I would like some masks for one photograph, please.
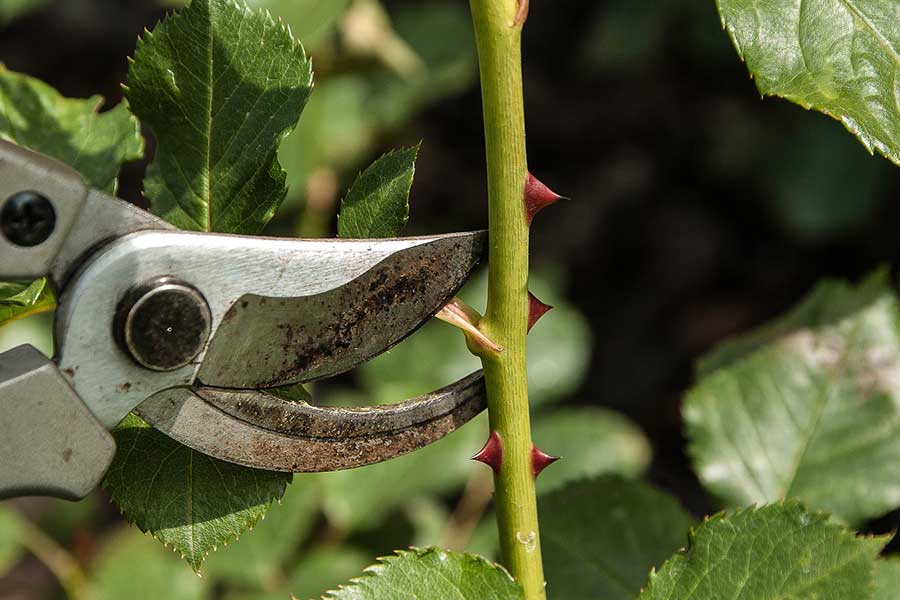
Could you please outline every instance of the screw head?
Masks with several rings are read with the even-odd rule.
[[[117,336],[123,348],[139,365],[154,371],[172,371],[188,365],[203,350],[210,335],[212,318],[208,304],[200,292],[190,285],[170,277],[164,277],[135,288],[121,303],[117,317]]]
[[[15,194],[6,200],[0,212],[0,230],[5,238],[17,246],[28,247],[38,246],[47,240],[53,233],[56,223],[56,214],[52,204],[46,197],[36,192],[24,191]]]

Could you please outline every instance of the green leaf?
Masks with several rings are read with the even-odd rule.
[[[698,377],[706,376],[717,369],[726,367],[790,333],[803,328],[814,328],[838,322],[864,308],[883,295],[890,287],[889,269],[882,267],[873,272],[857,285],[838,279],[826,279],[817,284],[813,290],[785,315],[758,329],[735,337],[722,343],[698,361],[697,370]]]
[[[382,156],[358,176],[347,195],[342,202],[338,219],[338,235],[343,238],[383,238],[397,236],[406,224],[409,213],[409,195],[415,172],[415,164],[419,148],[418,146],[391,152]]]
[[[686,396],[683,409],[690,446],[689,450],[702,482],[732,507],[796,497],[818,509],[826,510],[854,525],[900,506],[900,487],[895,476],[900,467],[900,306],[883,281],[880,295],[871,280],[859,287],[856,294],[834,293],[835,304],[817,307],[819,319],[808,319],[818,325],[789,332],[772,327],[781,336],[761,350],[703,377]],[[841,288],[820,287],[801,307],[817,306],[812,300],[830,297],[824,290]],[[856,312],[840,318],[852,306]]]
[[[177,558],[150,539],[131,529],[118,532],[106,540],[102,550],[93,563],[92,580],[96,597],[100,600],[157,600],[161,598],[168,600],[200,600],[208,597],[204,580],[191,573]]]
[[[56,298],[46,278],[29,283],[0,282],[0,326],[11,321],[51,310],[55,307]]]
[[[37,79],[8,70],[0,63],[0,137],[57,159],[75,168],[91,186],[109,193],[116,193],[118,172],[123,163],[140,159],[143,154],[143,143],[138,122],[128,111],[125,103],[120,103],[110,110],[98,113],[105,100],[98,95],[85,99],[65,98],[49,85]]]
[[[876,150],[896,164],[900,164],[900,108],[897,72],[900,68],[900,7],[895,3],[882,0],[795,0],[788,2],[770,2],[763,0],[717,0],[721,20],[762,94],[783,97],[808,109],[813,108],[838,120],[872,152]]]
[[[539,494],[545,494],[575,480],[605,474],[616,474],[625,477],[636,477],[642,474],[649,465],[652,451],[648,440],[635,424],[619,413],[599,408],[566,408],[539,415],[534,421],[533,436],[536,445],[542,450],[561,459],[542,472],[536,483]]]
[[[434,548],[414,549],[407,551],[398,551],[396,556],[382,558],[379,564],[369,567],[363,576],[353,580],[348,586],[326,594],[323,598],[327,600],[386,600],[390,598],[402,598],[412,600],[431,600],[449,598],[461,600],[519,600],[524,598],[521,588],[503,568],[477,556],[443,551]]]
[[[250,469],[215,459],[187,448],[152,428],[135,415],[129,415],[114,432],[118,451],[103,484],[124,515],[141,529],[176,551],[197,571],[208,554],[220,545],[237,538],[261,519],[273,501],[282,497],[292,475]]]
[[[318,515],[318,493],[314,486],[296,486],[289,487],[283,497],[256,525],[250,534],[242,538],[238,543],[229,545],[227,551],[218,552],[210,556],[206,563],[206,575],[212,579],[221,580],[240,585],[263,587],[269,582],[277,580],[291,557],[299,548],[311,530]]]
[[[889,539],[884,537],[858,537],[851,531],[832,521],[826,514],[809,512],[795,501],[714,516],[692,533],[688,550],[669,559],[658,573],[651,574],[649,584],[640,596],[640,600],[734,598],[749,600],[846,600],[850,598],[872,598],[874,560]]]
[[[673,498],[643,483],[610,477],[603,477],[573,485],[539,498],[542,545],[549,596],[555,598],[618,600],[632,600],[645,583],[651,568],[660,566],[666,558],[686,543],[688,532],[694,521]]]
[[[133,110],[153,129],[158,141],[157,156],[149,167],[145,190],[155,212],[183,229],[252,234],[258,233],[271,218],[286,193],[285,174],[276,157],[279,143],[295,126],[312,88],[312,68],[301,45],[295,41],[286,27],[261,11],[255,12],[230,0],[194,0],[188,7],[168,17],[140,40],[129,72],[127,94]],[[291,475],[260,471],[218,461],[174,442],[132,416],[116,433],[120,451],[105,483],[124,514],[167,544],[171,543],[197,571],[210,550],[235,538],[258,521],[291,480]],[[134,456],[121,450],[139,441],[148,448]],[[298,399],[303,388],[290,389]]]
[[[154,131],[158,141],[157,155],[149,168],[144,190],[155,212],[182,229],[259,234],[286,195],[285,173],[277,159],[278,144],[295,127],[312,87],[312,68],[301,45],[295,41],[286,27],[263,12],[254,12],[229,0],[194,0],[188,7],[168,17],[140,39],[129,71],[126,92],[133,111]]]
[[[875,593],[872,600],[896,600],[900,586],[900,558],[896,557],[886,557],[876,562],[875,579]]]

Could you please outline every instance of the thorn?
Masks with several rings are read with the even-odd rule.
[[[491,467],[495,473],[499,473],[501,467],[503,450],[501,439],[498,433],[492,430],[488,439],[483,447],[472,459],[483,463]]]
[[[553,307],[542,302],[529,291],[528,294],[529,306],[528,331],[530,331],[537,321],[545,314],[550,311]]]
[[[552,191],[529,172],[527,176],[524,192],[524,198],[526,213],[526,220],[529,226],[535,215],[544,208],[562,199],[567,199]]]
[[[519,26],[525,23],[528,17],[529,11],[529,0],[519,0],[519,5],[517,13],[514,20],[513,27]]]
[[[454,298],[435,315],[439,319],[463,330],[469,340],[477,346],[487,349],[495,353],[501,353],[503,348],[485,335],[477,326],[482,317],[477,311],[458,298]]]
[[[535,446],[533,444],[531,453],[532,461],[532,470],[535,480],[541,472],[547,467],[560,459],[560,457],[556,457],[545,453]]]

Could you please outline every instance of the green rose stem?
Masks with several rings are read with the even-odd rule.
[[[533,467],[526,364],[526,338],[529,322],[528,278],[529,264],[529,226],[523,199],[528,172],[526,157],[521,56],[521,35],[524,16],[517,0],[470,0],[480,68],[488,174],[490,253],[488,300],[486,313],[477,327],[501,348],[499,353],[486,348],[477,350],[484,367],[491,430],[499,440],[503,458],[495,463],[495,497],[502,561],[523,587],[526,600],[546,599],[541,552]]]

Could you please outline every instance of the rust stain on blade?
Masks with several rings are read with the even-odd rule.
[[[242,389],[274,387],[329,377],[347,371],[381,353],[411,334],[450,299],[466,281],[483,253],[485,240],[482,234],[442,238],[399,252],[346,285],[318,295],[298,298],[270,298],[253,295],[245,296],[231,307],[216,330],[199,373],[199,380],[209,386]]]
[[[290,414],[267,409],[260,413],[236,411],[248,419],[256,415],[256,424],[229,414],[188,388],[178,388],[159,393],[146,401],[136,410],[137,414],[174,439],[202,453],[230,462],[261,469],[296,472],[322,472],[359,467],[391,459],[428,445],[460,427],[482,411],[486,406],[483,378],[479,372],[434,393],[394,406],[353,409],[354,417],[347,419],[346,410],[309,407],[299,412],[304,418],[292,419]],[[202,389],[197,392],[228,407],[237,397],[228,395],[227,391]],[[253,397],[243,396],[241,401],[254,403]],[[265,407],[268,398],[260,396]]]

